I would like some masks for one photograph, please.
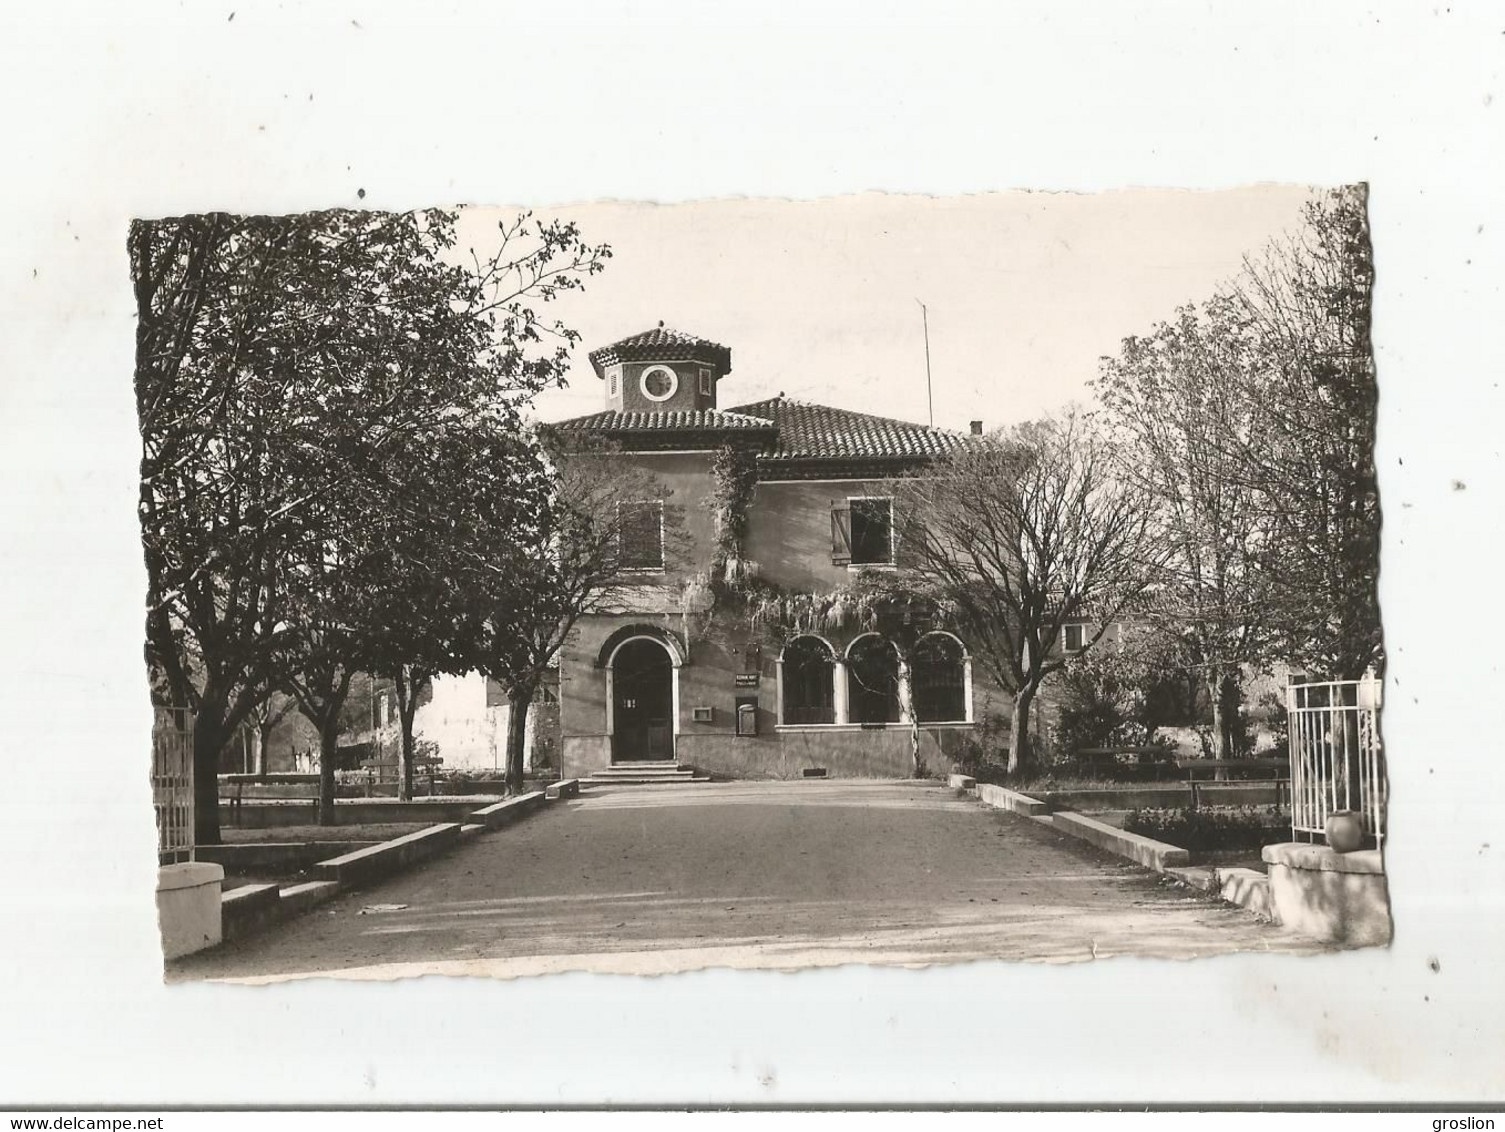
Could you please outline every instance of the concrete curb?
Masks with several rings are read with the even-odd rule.
[[[1269,876],[1252,869],[1242,868],[1218,869],[1219,895],[1225,900],[1250,910],[1276,923],[1281,923],[1276,907]]]
[[[954,789],[972,791],[977,785],[975,778],[968,775],[956,773],[949,776],[947,782],[948,787]]]
[[[1051,811],[1046,803],[1009,789],[991,784],[977,784],[976,789],[977,797],[986,805],[1031,817],[1045,816]]]
[[[578,796],[580,792],[581,784],[579,779],[566,779],[548,785],[545,789],[545,796],[547,800],[556,800]]]
[[[382,878],[455,845],[460,839],[460,826],[457,822],[434,825],[399,838],[317,863],[312,870],[319,879],[335,881],[345,886]]]
[[[246,885],[222,894],[220,903],[222,940],[231,940],[243,937],[281,918],[280,895],[277,885],[266,883]]]
[[[1217,895],[1223,900],[1244,908],[1278,924],[1280,920],[1276,910],[1268,876],[1256,870],[1245,868],[1221,868],[1209,866],[1169,867],[1165,872],[1191,887]]]
[[[1172,866],[1185,866],[1189,864],[1189,854],[1187,850],[1122,830],[1079,814],[1059,812],[1052,819],[1056,828],[1162,873]]]
[[[498,802],[474,811],[468,817],[469,822],[483,825],[489,830],[497,829],[524,816],[547,801],[546,791],[535,791]]]
[[[290,886],[280,890],[280,901],[286,915],[295,915],[308,910],[333,898],[340,890],[340,884],[332,881],[311,881]]]
[[[198,847],[196,859],[220,864],[228,872],[265,873],[279,870],[301,871],[332,856],[352,852],[379,844],[373,840],[351,840],[340,842],[240,842]]]
[[[392,876],[477,836],[508,825],[543,805],[551,797],[570,797],[579,792],[577,779],[553,784],[549,789],[562,788],[553,796],[538,790],[490,805],[469,815],[472,820],[462,823],[440,823],[382,843],[361,843],[363,847],[314,863],[310,870],[318,879],[282,887],[272,883],[247,885],[219,895],[220,938],[207,945],[244,937],[263,928],[305,912],[354,887]],[[272,856],[291,854],[292,845],[274,844]],[[221,866],[205,863],[202,867],[223,875]]]

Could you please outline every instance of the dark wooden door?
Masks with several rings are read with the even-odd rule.
[[[673,721],[672,666],[667,652],[661,645],[649,640],[633,640],[617,651],[613,666],[613,752],[614,762],[668,760],[673,758]]]

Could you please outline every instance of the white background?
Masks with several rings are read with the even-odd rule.
[[[1501,148],[1505,15],[1498,4],[1210,3],[599,5],[138,3],[30,5],[0,14],[0,753],[0,1103],[1111,1101],[1437,1100],[1505,1097],[1505,781],[1499,732],[1502,296]],[[432,979],[384,986],[314,983],[259,989],[161,985],[152,900],[152,829],[144,759],[150,724],[142,667],[130,298],[124,240],[128,217],[212,208],[281,211],[336,205],[402,208],[436,203],[825,195],[872,189],[921,192],[1369,180],[1378,266],[1376,341],[1382,388],[1379,459],[1386,522],[1382,598],[1392,661],[1384,722],[1394,794],[1389,862],[1397,936],[1391,949],[1308,959],[1237,957],[1186,963],[1118,960],[1063,967],[992,964],[913,971],[855,968],[796,975],[716,972],[658,979],[567,976],[504,983]]]

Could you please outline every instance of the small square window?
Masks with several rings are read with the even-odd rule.
[[[702,396],[711,396],[711,371],[709,368],[701,367],[698,372],[699,391]]]
[[[1081,624],[1069,624],[1063,627],[1063,649],[1068,653],[1076,653],[1083,650],[1085,638],[1085,626]]]

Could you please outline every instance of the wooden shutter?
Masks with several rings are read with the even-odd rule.
[[[832,537],[832,563],[838,565],[850,564],[852,558],[851,537],[851,514],[848,508],[833,505],[831,513]]]

